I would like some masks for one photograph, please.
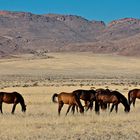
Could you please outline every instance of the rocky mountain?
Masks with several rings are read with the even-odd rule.
[[[90,21],[79,16],[69,15],[61,15],[53,14],[37,15],[30,13],[22,12],[18,12],[0,11],[0,56],[7,56],[15,54],[24,53],[31,53],[57,51],[91,51],[94,53],[112,53],[124,55],[130,55],[135,56],[133,55],[139,56],[140,48],[140,19],[128,18],[121,19],[112,21],[107,25],[102,21]]]

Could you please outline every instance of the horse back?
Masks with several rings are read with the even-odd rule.
[[[140,89],[132,89],[134,90],[130,90],[128,94],[129,94],[130,97],[135,98],[139,98],[140,100]]]
[[[58,95],[58,102],[63,102],[65,104],[76,104],[76,99],[75,101],[76,95],[72,93],[68,93],[62,92]]]
[[[117,97],[118,96],[116,96],[112,94],[108,94],[104,93],[106,94],[100,93],[102,94],[98,94],[97,96],[97,100],[105,103],[118,103],[119,101]]]
[[[74,94],[78,96],[78,98],[79,98],[85,101],[89,101],[93,98],[95,97],[95,91],[91,90],[84,90],[81,89],[73,91]]]
[[[19,93],[15,92],[0,92],[0,100],[3,102],[10,104],[15,102],[19,102],[22,98],[23,99],[21,95]]]

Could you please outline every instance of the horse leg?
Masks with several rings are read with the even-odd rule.
[[[13,115],[17,104],[17,103],[14,103],[12,110],[11,114],[12,113]]]
[[[77,111],[78,114],[78,105],[74,105],[76,106],[73,106],[74,110],[75,113],[75,107]]]
[[[63,102],[59,102],[58,110],[58,114],[60,117],[60,113],[62,108],[64,104]]]
[[[0,103],[0,110],[3,115],[2,107],[2,103]]]
[[[95,113],[99,115],[100,107],[98,102],[96,100],[95,102]]]
[[[129,98],[129,102],[128,100],[130,107],[131,105],[131,104],[133,101],[133,99],[130,100]]]
[[[90,102],[88,106],[86,111],[90,110],[88,109],[92,110],[93,108],[93,101],[90,101]]]
[[[13,115],[17,104],[17,103],[14,103],[12,110],[11,114],[12,113]]]
[[[93,101],[91,101],[90,104],[90,109],[92,112],[93,106]]]
[[[71,107],[71,106],[70,104],[67,110],[66,115],[66,117],[68,113]]]
[[[73,105],[72,108],[72,114],[76,113],[75,112],[75,107],[77,106]]]
[[[117,105],[116,103],[115,108],[116,114],[118,111],[118,103]]]
[[[112,112],[114,108],[114,104],[112,104],[112,106],[110,110],[110,114]]]
[[[107,106],[107,103],[103,103],[102,101],[101,105],[101,109],[104,110],[106,110]]]
[[[135,103],[136,99],[135,97],[133,100],[133,105],[135,108]]]
[[[108,110],[110,107],[110,103],[108,103]]]
[[[88,101],[85,101],[85,108],[88,108]]]

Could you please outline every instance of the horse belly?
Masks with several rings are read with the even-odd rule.
[[[75,103],[73,98],[69,98],[71,99],[65,99],[64,102],[65,104],[74,105]]]
[[[74,105],[76,103],[71,100],[65,100],[64,102],[65,104]]]

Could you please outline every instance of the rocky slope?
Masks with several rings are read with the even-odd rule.
[[[69,15],[45,14],[47,15],[36,15],[31,13],[19,12],[0,11],[0,56],[7,56],[15,54],[24,53],[35,53],[39,51],[43,52],[54,51],[91,51],[94,53],[114,53],[124,55],[139,56],[140,48],[140,20],[132,18],[126,18],[112,21],[107,25],[102,21],[90,21],[79,16]]]

